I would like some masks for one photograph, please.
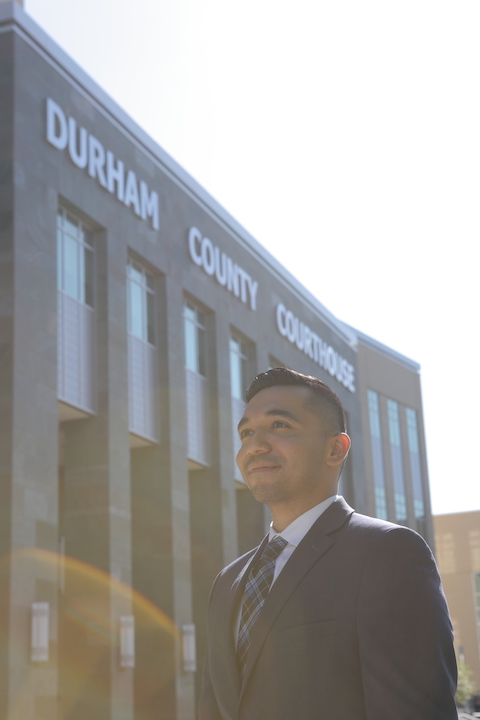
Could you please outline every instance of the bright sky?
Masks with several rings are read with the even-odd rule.
[[[216,0],[25,0],[25,9],[99,85],[337,317],[421,363],[432,506],[434,514],[480,509],[480,474],[477,465],[480,401],[478,355],[479,268],[480,120],[480,5],[477,0],[404,0],[397,2],[362,0],[245,0],[241,3]]]

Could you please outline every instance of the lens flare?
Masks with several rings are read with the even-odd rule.
[[[135,702],[135,717],[144,720],[157,720],[161,706],[168,708],[172,705],[180,635],[178,627],[164,610],[132,587],[99,568],[77,559],[39,548],[30,547],[19,549],[0,559],[0,578],[14,577],[18,593],[19,583],[28,588],[28,597],[34,597],[36,602],[48,602],[50,607],[50,628],[49,661],[42,663],[30,662],[30,608],[28,604],[12,614],[9,627],[0,630],[4,636],[0,640],[8,649],[10,660],[16,667],[17,676],[9,707],[8,720],[21,720],[32,715],[27,703],[38,703],[39,683],[50,683],[49,692],[43,698],[45,705],[43,716],[65,720],[80,717],[108,717],[112,712],[112,705]],[[134,616],[135,638],[135,669],[121,668],[120,616]],[[163,586],[160,576],[152,586],[160,598]],[[163,717],[173,716],[173,707]],[[14,596],[14,606],[19,606],[18,597]],[[49,713],[48,701],[53,704]],[[57,693],[50,690],[57,685]]]

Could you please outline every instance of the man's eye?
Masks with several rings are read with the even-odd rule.
[[[251,435],[251,430],[247,429],[244,429],[240,431],[239,436],[240,434],[240,439],[243,439],[248,436]]]
[[[286,423],[282,421],[275,421],[272,426],[272,427],[277,428],[285,428],[290,426]]]

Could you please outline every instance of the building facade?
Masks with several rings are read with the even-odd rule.
[[[194,718],[205,638],[205,622],[210,584],[221,567],[260,541],[269,520],[263,507],[252,500],[233,462],[238,442],[235,428],[243,409],[243,391],[257,372],[282,364],[325,379],[346,407],[353,448],[341,480],[341,492],[358,511],[411,526],[433,542],[418,364],[340,322],[130,119],[15,3],[1,2],[0,11],[0,543],[2,593],[0,603],[0,716],[10,719],[187,720]]]
[[[476,693],[480,697],[480,511],[465,512],[439,515],[433,517],[438,565],[453,624],[457,659],[466,664],[471,671]]]

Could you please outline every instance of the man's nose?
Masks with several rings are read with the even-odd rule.
[[[257,431],[250,436],[249,441],[247,445],[247,455],[254,455],[261,454],[269,452],[271,448],[270,444],[265,436],[265,434],[260,431]]]

